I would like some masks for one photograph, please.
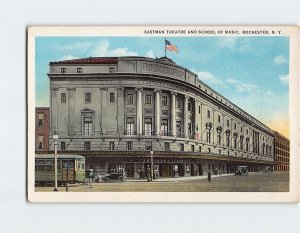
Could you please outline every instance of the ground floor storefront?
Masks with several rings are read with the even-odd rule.
[[[102,151],[98,153],[85,153],[81,155],[86,156],[86,169],[93,169],[93,173],[97,175],[102,175],[109,174],[112,169],[125,169],[127,178],[138,178],[142,179],[146,178],[149,171],[153,172],[153,178],[157,179],[161,177],[175,177],[198,176],[207,176],[208,172],[214,175],[228,174],[233,173],[237,170],[238,166],[247,166],[249,172],[274,171],[274,162],[270,161],[252,160],[245,158],[237,158],[205,154],[173,152],[155,152],[151,153],[146,151],[139,152],[137,151],[127,152],[129,151],[121,152],[119,151],[115,152],[111,151],[107,152]]]

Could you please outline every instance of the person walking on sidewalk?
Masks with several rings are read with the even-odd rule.
[[[208,171],[208,180],[210,183],[211,179],[211,173],[212,172]]]

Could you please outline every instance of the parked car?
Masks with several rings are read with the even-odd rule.
[[[126,181],[126,177],[125,170],[122,168],[118,169],[112,169],[110,170],[110,174],[105,175],[105,179],[108,180],[105,182],[124,182]]]
[[[235,170],[235,175],[241,175],[239,176],[244,175],[248,175],[248,170],[247,166],[238,166],[236,172]]]

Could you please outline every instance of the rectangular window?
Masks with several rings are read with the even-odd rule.
[[[229,120],[227,120],[227,127],[229,127]]]
[[[61,68],[61,73],[66,73],[66,68]]]
[[[43,160],[38,160],[37,163],[37,171],[45,171],[45,161]]]
[[[236,131],[236,124],[234,124],[234,128]]]
[[[145,104],[152,104],[152,96],[150,95],[145,95]]]
[[[191,152],[194,152],[195,150],[194,145],[191,145]]]
[[[133,104],[133,94],[127,94],[127,103],[129,104]]]
[[[85,103],[90,103],[91,101],[91,93],[85,93]]]
[[[110,102],[115,102],[115,93],[110,93]]]
[[[61,93],[61,103],[66,103],[66,93]]]
[[[66,150],[66,144],[63,140],[61,143],[61,150]]]
[[[152,150],[152,142],[145,142],[145,149],[148,150]]]
[[[84,142],[84,150],[91,150],[91,142]]]
[[[53,165],[51,160],[46,160],[45,169],[47,171],[52,171],[53,169]]]
[[[201,152],[201,148],[202,149],[200,145],[199,147],[199,152]]]
[[[241,133],[243,130],[242,125],[241,127]]]
[[[109,73],[114,73],[115,72],[115,68],[114,67],[110,67],[109,69]]]
[[[208,148],[208,153],[211,153],[211,148]]]
[[[176,132],[177,136],[181,137],[181,121],[177,121],[176,124]]]
[[[188,111],[191,111],[191,104],[192,103],[188,102]]]
[[[181,108],[181,103],[180,99],[176,99],[176,108],[179,108],[177,109]]]
[[[221,118],[219,114],[218,116],[218,122],[220,123],[221,122]]]
[[[207,110],[207,118],[210,118],[210,110]]]
[[[168,120],[164,119],[163,118],[161,125],[161,135],[166,136],[168,135]]]
[[[126,143],[126,149],[129,150],[133,150],[133,142],[131,141],[127,142]]]
[[[184,144],[181,143],[180,146],[180,151],[184,151]]]
[[[115,149],[115,145],[114,142],[110,142],[109,144],[110,150],[114,150]]]
[[[169,151],[170,149],[170,143],[168,142],[166,142],[164,143],[165,151]]]
[[[162,99],[162,106],[167,106],[167,97],[163,96]]]
[[[199,106],[198,109],[199,115],[201,112],[201,106]]]
[[[44,136],[40,135],[38,137],[38,149],[43,149],[44,147]]]
[[[82,73],[82,68],[77,68],[77,73]]]
[[[38,127],[44,127],[44,114],[38,114]]]
[[[150,118],[145,118],[145,124],[144,122],[145,126],[144,124],[145,130],[145,135],[149,136],[152,135],[152,119]]]
[[[92,126],[93,128],[92,122],[92,118],[90,117],[84,117],[84,135],[92,135]]]
[[[129,135],[134,135],[134,118],[132,117],[127,117],[126,120],[126,134]]]

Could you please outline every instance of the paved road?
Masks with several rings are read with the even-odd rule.
[[[232,175],[218,176],[213,177],[209,183],[206,177],[196,177],[169,179],[163,179],[153,182],[149,182],[134,180],[123,183],[95,183],[91,189],[87,183],[69,187],[69,191],[78,192],[154,192],[285,192],[289,191],[289,172],[271,172],[269,173],[251,173],[247,176],[236,176]],[[54,187],[36,187],[36,191],[47,192],[51,192]],[[64,192],[65,188],[60,186],[59,190]]]

